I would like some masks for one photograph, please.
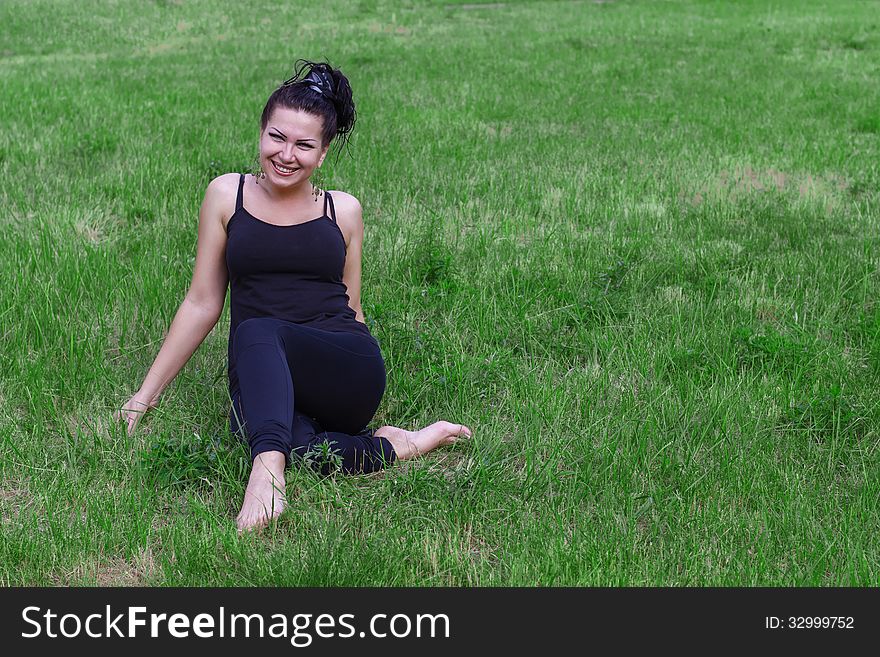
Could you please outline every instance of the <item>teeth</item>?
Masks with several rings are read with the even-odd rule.
[[[274,162],[273,163],[273,164],[280,172],[285,173],[291,173],[297,169],[293,169],[285,167],[284,167]]]

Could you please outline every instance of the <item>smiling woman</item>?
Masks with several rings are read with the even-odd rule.
[[[237,524],[240,530],[263,526],[286,507],[284,470],[294,456],[327,474],[337,468],[347,473],[372,472],[396,461],[412,458],[472,433],[466,426],[440,420],[414,433],[392,426],[368,429],[386,388],[386,369],[379,345],[365,324],[361,306],[362,210],[358,199],[342,191],[324,191],[311,182],[335,139],[343,147],[357,117],[348,78],[329,64],[300,61],[294,76],[275,89],[262,111],[257,174],[224,173],[209,183],[200,211],[197,255],[191,286],[139,391],[116,414],[133,432],[142,414],[156,405],[163,389],[171,382],[219,320],[229,287],[231,315],[228,354],[230,429],[249,443],[253,465]]]

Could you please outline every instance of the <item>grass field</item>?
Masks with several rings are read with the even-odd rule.
[[[199,0],[136,2],[5,0],[0,6],[0,230],[0,517],[0,583],[7,585],[877,585],[880,580],[880,299],[880,86],[880,3],[869,0],[778,2],[504,2],[482,6],[427,2],[217,3]],[[299,57],[328,59],[350,77],[360,115],[349,153],[330,163],[329,187],[357,195],[366,213],[362,307],[388,365],[388,389],[374,423],[416,428],[442,418],[472,426],[474,439],[373,476],[321,478],[302,468],[288,470],[289,510],[262,535],[237,536],[234,523],[249,469],[247,450],[227,432],[226,371],[229,310],[131,438],[110,423],[110,414],[138,390],[193,275],[199,205],[208,181],[220,173],[252,169],[263,103]]]

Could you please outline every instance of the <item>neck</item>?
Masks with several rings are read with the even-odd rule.
[[[280,187],[270,182],[268,178],[261,180],[258,178],[257,183],[272,200],[282,203],[305,203],[307,200],[313,202],[316,200],[313,192],[313,186],[309,180],[303,182],[291,187]]]

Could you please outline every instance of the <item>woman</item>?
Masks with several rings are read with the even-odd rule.
[[[228,355],[231,430],[249,442],[253,465],[237,524],[240,531],[265,525],[286,507],[284,470],[293,455],[326,473],[334,466],[347,473],[375,471],[396,461],[409,459],[472,433],[466,426],[440,421],[414,432],[386,425],[374,431],[367,429],[384,393],[387,373],[378,343],[365,326],[360,293],[363,225],[361,205],[355,197],[341,191],[323,192],[309,180],[322,164],[335,137],[345,144],[356,119],[350,84],[342,73],[326,64],[301,61],[294,75],[271,94],[262,113],[258,173],[254,175],[232,173],[219,176],[208,185],[200,211],[197,253],[191,286],[139,391],[115,415],[133,431],[143,413],[155,407],[163,389],[171,382],[219,319],[229,284],[231,317]]]

